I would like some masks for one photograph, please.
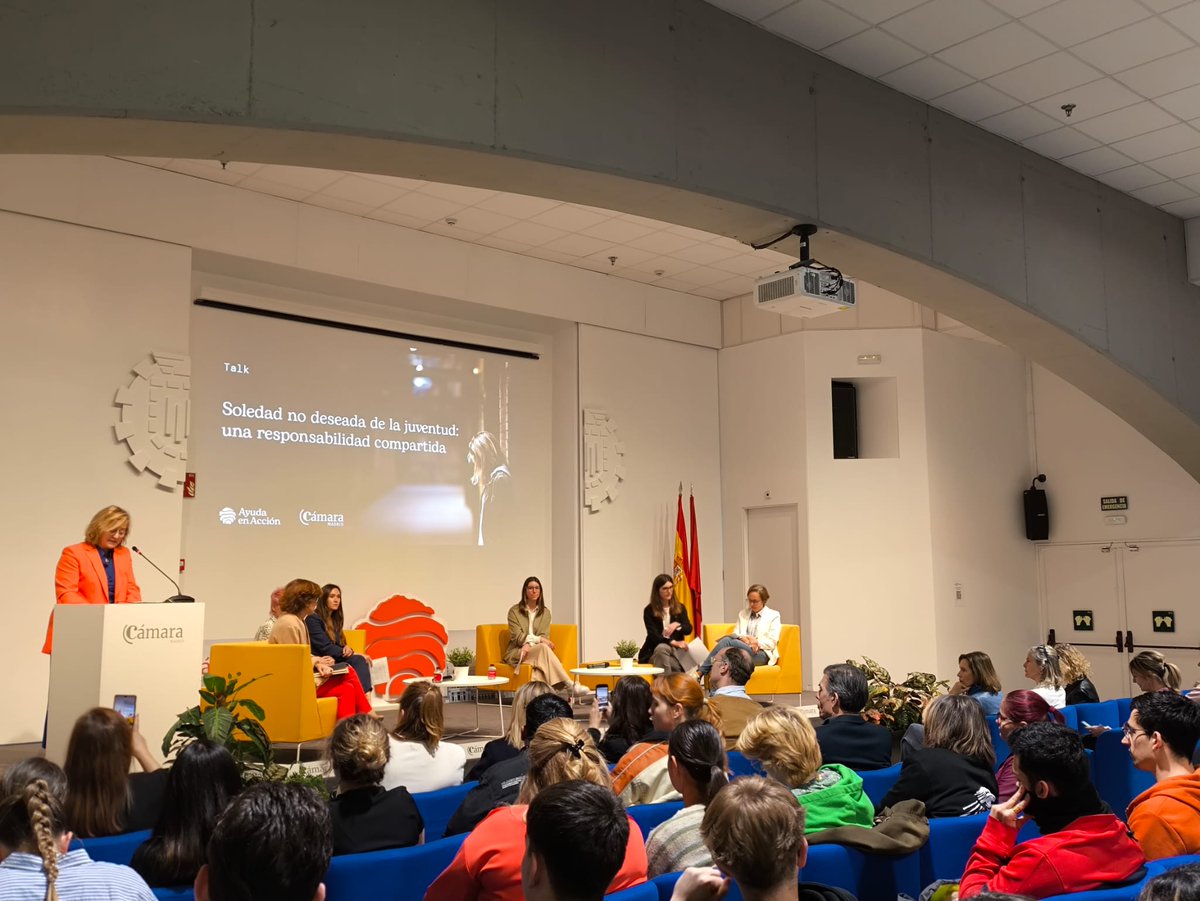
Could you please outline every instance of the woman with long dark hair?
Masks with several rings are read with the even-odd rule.
[[[384,772],[382,784],[385,789],[403,786],[413,793],[433,791],[461,784],[466,760],[465,750],[459,745],[441,740],[444,732],[443,700],[440,687],[424,681],[409,683],[400,699],[398,721],[395,729],[389,736],[390,757]]]
[[[668,769],[672,785],[682,796],[684,808],[653,829],[646,840],[649,878],[694,867],[712,866],[711,856],[700,834],[700,826],[707,805],[729,781],[723,736],[710,724],[696,719],[680,724],[672,731],[668,744]]]
[[[144,738],[116,710],[98,707],[86,712],[76,721],[69,739],[64,768],[69,786],[65,811],[69,828],[79,837],[98,837],[142,830],[152,827],[161,813],[166,774],[150,754]],[[135,758],[144,772],[130,774],[130,765]]]
[[[321,587],[321,595],[314,613],[304,617],[313,656],[331,658],[335,664],[346,663],[353,668],[364,691],[368,693],[372,690],[371,668],[370,661],[364,656],[356,653],[346,642],[344,631],[344,617],[341,588],[337,585],[330,583]]]
[[[589,730],[601,753],[610,764],[614,764],[635,744],[640,741],[653,730],[649,711],[653,701],[650,687],[644,678],[637,676],[625,676],[618,680],[611,693],[608,706],[602,709],[599,704],[593,704],[590,713]],[[600,730],[602,718],[609,720],[607,729],[602,738]]]
[[[505,663],[515,668],[527,663],[531,668],[531,681],[545,682],[556,689],[565,690],[573,697],[583,699],[591,696],[590,690],[574,682],[555,653],[555,646],[549,636],[552,619],[540,579],[535,576],[528,576],[523,583],[520,600],[508,610],[509,642],[503,657]]]
[[[241,779],[236,762],[226,748],[207,739],[197,739],[184,746],[167,772],[162,811],[149,839],[135,850],[130,864],[153,888],[191,884],[206,859],[207,845],[215,823],[229,802],[241,790]]]
[[[653,579],[649,600],[643,612],[646,637],[638,655],[638,662],[662,668],[666,673],[683,672],[693,664],[688,651],[689,643],[686,639],[694,630],[686,610],[676,597],[673,576],[663,573]]]

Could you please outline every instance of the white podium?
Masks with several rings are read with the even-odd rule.
[[[204,606],[200,604],[139,603],[94,605],[57,605],[55,610],[54,642],[50,668],[46,757],[62,765],[71,731],[77,718],[92,707],[112,707],[115,694],[136,694],[140,730],[154,756],[161,757],[161,741],[180,712],[197,704],[203,651]]]

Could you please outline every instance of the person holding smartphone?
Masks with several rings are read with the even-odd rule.
[[[625,676],[620,679],[613,688],[604,705],[601,704],[601,687],[608,695],[607,686],[599,686],[596,695],[597,699],[590,711],[589,731],[598,748],[609,764],[615,764],[635,744],[651,733],[654,727],[649,712],[653,702],[653,697],[649,684],[640,676]],[[608,727],[603,737],[601,732],[603,721],[607,721]]]

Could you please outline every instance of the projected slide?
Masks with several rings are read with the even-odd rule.
[[[438,564],[441,589],[457,583],[461,592],[478,592],[481,585],[512,578],[543,559],[549,463],[545,442],[548,390],[543,362],[197,307],[192,318],[193,417],[191,467],[197,472],[197,495],[186,508],[186,547],[196,566],[237,558],[246,567],[267,559],[273,568],[260,590],[298,574],[320,581],[361,580],[363,589],[377,594],[421,591],[430,565]],[[527,559],[509,575],[496,561]]]

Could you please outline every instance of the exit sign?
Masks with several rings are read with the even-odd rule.
[[[1100,504],[1102,512],[1128,510],[1128,496],[1107,496],[1100,499]]]

